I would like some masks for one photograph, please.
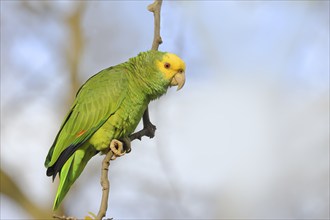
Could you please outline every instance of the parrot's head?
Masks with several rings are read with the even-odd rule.
[[[179,90],[184,86],[185,82],[185,64],[183,60],[176,55],[172,53],[164,53],[161,59],[157,60],[156,64],[158,69],[163,75],[163,77],[169,81],[170,82],[170,86],[178,86],[177,90]]]

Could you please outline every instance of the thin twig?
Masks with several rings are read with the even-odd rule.
[[[162,0],[156,0],[146,8],[154,14],[154,37],[151,50],[158,50],[159,45],[162,43],[162,39],[160,35],[160,14],[162,2]]]
[[[143,129],[130,135],[129,137],[130,141],[137,139],[142,140],[140,139],[144,136],[150,137],[148,138],[153,138],[155,134],[156,128],[156,126],[151,123],[149,117],[148,109],[147,107],[143,116]]]
[[[110,150],[109,150],[102,162],[101,177],[102,195],[101,203],[99,211],[96,218],[97,220],[101,220],[105,215],[107,210],[108,204],[108,200],[110,188],[110,183],[108,177],[108,172],[111,158],[113,157],[113,152]]]

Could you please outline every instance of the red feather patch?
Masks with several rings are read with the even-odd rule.
[[[83,135],[86,131],[87,130],[81,130],[81,131],[77,133],[76,137],[79,137]]]

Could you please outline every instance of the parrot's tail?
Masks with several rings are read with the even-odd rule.
[[[72,155],[65,163],[60,172],[60,181],[56,195],[53,207],[53,210],[56,210],[62,201],[72,185],[75,181],[78,178],[85,167],[87,163],[97,152],[93,146],[92,146],[87,142],[78,149]]]

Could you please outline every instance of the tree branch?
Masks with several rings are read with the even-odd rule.
[[[24,209],[32,218],[37,219],[45,219],[49,218],[49,212],[51,212],[51,210],[45,209],[41,207],[35,203],[27,196],[26,196],[16,182],[2,169],[0,169],[0,194],[5,195],[11,199]]]
[[[156,0],[146,8],[154,14],[154,37],[151,50],[158,50],[159,45],[162,43],[162,39],[160,35],[160,14],[162,2],[162,0]]]
[[[102,188],[102,196],[100,208],[98,213],[95,219],[97,220],[101,220],[105,215],[107,210],[108,204],[108,200],[110,188],[110,182],[108,178],[108,172],[111,158],[113,157],[113,152],[110,150],[109,150],[102,162],[101,177],[101,183],[100,181]]]

